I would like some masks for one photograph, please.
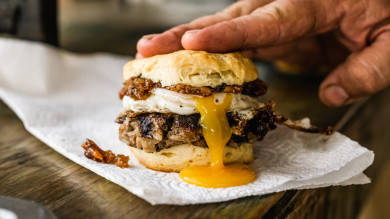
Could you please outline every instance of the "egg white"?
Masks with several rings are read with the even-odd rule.
[[[194,95],[182,94],[172,91],[165,89],[157,88],[153,91],[155,92],[145,100],[135,100],[128,96],[123,97],[123,110],[128,111],[130,110],[136,113],[141,112],[148,112],[171,113],[175,113],[183,115],[187,115],[196,113],[200,113],[197,109],[193,100]],[[259,108],[262,104],[257,99],[246,95],[240,94],[232,94],[233,96],[232,102],[228,111],[239,111],[252,108]],[[216,93],[215,96],[216,102],[222,103],[227,93]]]

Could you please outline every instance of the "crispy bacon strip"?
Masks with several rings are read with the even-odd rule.
[[[95,142],[87,138],[85,142],[82,145],[83,149],[85,150],[84,155],[88,158],[98,162],[109,164],[114,164],[119,167],[121,168],[125,168],[129,167],[128,160],[129,162],[129,157],[121,154],[115,155],[111,150],[105,151],[100,148]]]

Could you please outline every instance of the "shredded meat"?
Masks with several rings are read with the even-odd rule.
[[[213,91],[213,89],[209,87],[194,87],[190,85],[180,84],[176,84],[178,85],[175,85],[164,87],[166,89],[180,93],[185,94],[190,94],[204,96],[208,96],[212,95]]]
[[[115,155],[111,150],[105,151],[100,148],[95,142],[89,139],[85,139],[87,140],[82,144],[83,149],[85,150],[84,155],[88,158],[98,162],[109,164],[114,164],[119,167],[124,168],[125,168],[129,167],[128,163],[129,159],[129,157],[121,154]]]
[[[264,95],[267,91],[268,87],[266,83],[263,81],[259,79],[256,79],[256,80],[249,82],[247,82],[243,84],[242,93],[246,95],[257,97],[258,96]]]
[[[186,116],[175,114],[153,113],[145,113],[134,117],[128,116],[126,118],[119,128],[119,138],[124,142],[130,146],[145,150],[147,152],[152,152],[161,150],[161,149],[176,145],[189,143],[200,146],[207,146],[202,136],[202,132],[198,122],[200,115],[196,114]]]
[[[250,119],[243,118],[243,116],[238,113],[228,113],[227,116],[229,123],[232,128],[232,136],[229,142],[228,141],[228,146],[237,146],[241,143],[247,142],[252,143],[256,141],[261,141],[268,132],[268,131],[276,128],[275,121],[276,116],[274,112],[275,105],[274,102],[270,102],[262,108],[253,111],[254,116]]]
[[[124,142],[130,146],[142,149],[147,152],[159,151],[162,149],[181,144],[190,144],[202,147],[208,147],[204,139],[201,127],[198,122],[200,118],[200,114],[182,115],[174,114],[152,113],[146,113],[133,116],[130,111],[125,118],[122,116],[118,117],[117,122],[121,123],[119,130],[119,138]],[[272,102],[259,109],[253,109],[250,113],[253,115],[249,118],[245,115],[235,112],[231,112],[227,113],[228,121],[233,131],[231,138],[226,146],[237,147],[243,143],[252,143],[262,139],[270,129],[276,128],[275,124],[274,103]]]
[[[124,96],[129,96],[135,100],[144,100],[148,98],[152,93],[153,89],[158,88],[162,88],[184,94],[190,94],[204,96],[209,96],[213,93],[219,92],[228,93],[242,93],[251,96],[260,96],[266,93],[267,89],[267,85],[259,79],[250,82],[246,82],[242,85],[228,85],[224,84],[214,88],[206,86],[200,87],[195,87],[190,85],[180,84],[169,86],[162,87],[160,83],[156,83],[151,80],[137,77],[131,77],[123,83],[124,87],[120,90],[119,95],[120,99],[123,99]]]
[[[241,93],[243,90],[243,86],[239,85],[227,85],[223,84],[223,85],[218,86],[214,88],[214,92],[231,93]]]
[[[135,77],[131,77],[131,78],[127,80],[123,83],[124,87],[120,90],[119,95],[120,99],[123,99],[124,96],[129,96],[134,99],[137,100],[143,100],[150,96],[153,89],[157,87],[161,87],[161,83],[155,83],[152,81],[148,79],[141,78]]]

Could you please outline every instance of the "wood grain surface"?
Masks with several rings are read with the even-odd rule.
[[[343,127],[341,131],[362,144],[376,151],[375,164],[367,170],[368,176],[372,178],[374,183],[366,185],[339,187],[282,192],[263,196],[256,196],[218,203],[182,206],[166,205],[152,206],[119,186],[74,163],[56,152],[27,132],[22,123],[16,116],[4,103],[0,102],[0,195],[32,200],[46,207],[52,211],[60,218],[261,218],[354,218],[370,189],[375,183],[375,179],[383,161],[388,157],[390,147],[385,147],[390,141],[387,129],[390,122],[389,112],[390,104],[388,100],[390,96],[390,90],[375,96],[358,109]],[[267,97],[276,100],[279,112],[295,119],[308,115],[312,120],[314,124],[327,125],[335,125],[349,108],[334,110],[324,107],[317,98],[317,87],[322,77],[293,77],[274,74],[270,75],[264,74],[270,84],[271,88]]]
[[[370,193],[376,185],[382,169],[390,156],[390,136],[389,132],[390,120],[390,102],[388,101],[390,97],[390,88],[371,98],[355,111],[347,123],[341,127],[340,132],[348,136],[353,140],[357,141],[362,145],[374,151],[375,155],[374,163],[364,173],[373,181],[369,184],[363,185],[341,186],[295,191],[286,191],[279,200],[267,213],[263,218],[331,218],[333,219],[356,218]]]

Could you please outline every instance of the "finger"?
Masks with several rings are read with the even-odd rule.
[[[247,49],[284,43],[297,39],[303,36],[312,35],[325,32],[330,30],[336,28],[337,20],[342,14],[340,9],[329,9],[338,1],[330,2],[325,8],[321,5],[316,5],[318,1],[284,0],[279,1],[275,1],[257,9],[249,15],[238,17],[234,19],[218,23],[208,27],[198,30],[187,31],[182,38],[182,44],[185,49],[196,50],[204,50],[212,52],[223,52],[241,49]]]
[[[178,40],[179,36],[177,35],[175,30],[171,30],[167,32],[165,32],[162,34],[156,34],[143,36],[137,43],[137,52],[144,57],[150,57],[159,54],[164,54],[183,49],[183,48]]]
[[[135,59],[141,59],[145,57],[143,56],[139,53],[137,52],[135,56]]]
[[[196,29],[200,29],[217,23],[235,18],[250,13],[257,8],[272,1],[273,0],[251,0],[249,1],[239,1],[233,4],[221,12],[211,15],[199,18],[195,20],[190,23],[177,26],[160,34],[156,34],[150,35],[145,36],[140,39],[137,44],[137,51],[145,57],[148,57],[159,54],[164,54],[176,51],[182,49],[181,39],[183,35],[186,31]]]
[[[327,105],[331,107],[336,107],[350,103],[360,98],[377,92],[389,86],[390,84],[390,47],[388,46],[390,43],[390,32],[386,32],[379,36],[373,44],[360,52],[355,53],[349,56],[347,60],[336,68],[322,83],[320,87],[319,94],[320,99]]]

